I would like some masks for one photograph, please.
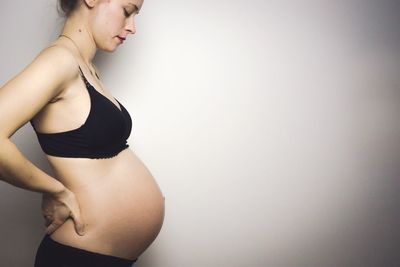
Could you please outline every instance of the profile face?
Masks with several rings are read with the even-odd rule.
[[[99,2],[93,11],[92,24],[92,30],[94,39],[98,48],[105,51],[114,51],[118,45],[120,45],[124,42],[124,38],[128,39],[130,34],[134,34],[136,31],[134,19],[141,8],[144,0],[104,0]]]

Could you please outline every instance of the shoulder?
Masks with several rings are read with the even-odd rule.
[[[73,54],[63,47],[57,46],[52,46],[44,49],[21,71],[0,88],[0,126],[0,136],[11,136],[16,130],[33,117],[45,106],[62,92],[67,84],[77,76],[79,71],[77,63]]]
[[[65,77],[75,76],[78,72],[78,63],[76,59],[74,54],[66,47],[61,45],[52,45],[47,47],[40,51],[38,55],[36,56],[35,61],[37,61],[45,66],[54,68],[54,70],[65,74]]]
[[[36,65],[40,66],[42,69],[41,73],[46,75],[48,79],[53,80],[53,83],[57,85],[58,89],[57,88],[56,96],[50,101],[53,101],[59,97],[63,92],[65,88],[69,85],[71,81],[75,80],[79,74],[79,65],[74,54],[70,50],[70,49],[62,45],[51,45],[41,50],[34,60]]]

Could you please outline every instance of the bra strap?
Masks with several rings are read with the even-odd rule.
[[[81,74],[81,76],[83,79],[87,87],[91,86],[90,85],[90,84],[87,80],[82,71],[79,65],[78,63],[78,66]]]

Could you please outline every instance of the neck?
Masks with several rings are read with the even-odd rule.
[[[91,33],[88,29],[88,25],[86,21],[82,20],[82,15],[80,19],[79,14],[75,14],[66,19],[64,26],[60,34],[66,35],[72,39],[78,47],[80,54],[86,64],[90,66],[93,59],[97,51],[97,47],[93,37]],[[76,49],[75,45],[71,43]],[[71,42],[69,39],[67,42]]]

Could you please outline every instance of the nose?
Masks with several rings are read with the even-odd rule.
[[[126,30],[133,34],[136,32],[135,22],[134,20],[134,16],[130,16],[127,21],[126,28]]]

